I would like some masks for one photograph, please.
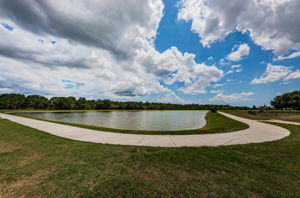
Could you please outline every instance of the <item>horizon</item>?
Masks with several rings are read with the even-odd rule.
[[[26,95],[38,94],[50,98],[54,96],[66,96],[83,97],[87,99],[107,99],[115,101],[147,102],[185,104],[209,104],[239,106],[257,106],[270,105],[270,101],[276,96],[299,89],[300,79],[300,59],[299,14],[300,2],[295,0],[271,1],[265,0],[258,2],[254,0],[246,1],[235,0],[230,3],[218,0],[180,0],[162,1],[158,0],[134,1],[90,1],[72,2],[68,0],[63,2],[55,1],[28,1],[12,0],[0,2],[0,94],[9,93],[18,93]]]
[[[276,108],[270,104],[271,105],[265,105],[267,104],[257,106],[255,105],[249,106],[251,105],[242,105],[222,104],[202,103],[175,103],[161,102],[141,101],[121,100],[113,100],[105,98],[92,99],[88,99],[84,97],[66,96],[52,96],[47,97],[42,95],[34,94],[27,94],[29,95],[18,93],[2,93],[4,94],[0,94],[0,98],[6,95],[6,96],[10,97],[13,95],[22,95],[27,98],[30,96],[40,96],[44,97],[48,100],[48,104],[51,100],[51,99],[58,98],[73,98],[77,100],[75,101],[79,101],[80,99],[84,99],[91,102],[93,101],[97,102],[98,101],[103,101],[107,100],[113,103],[140,103],[147,104],[147,103],[151,104],[178,105],[187,106],[191,105],[202,106],[217,106],[221,107],[222,106],[226,107],[226,106],[234,108],[239,108],[239,107],[243,108],[245,107],[249,109],[253,109],[266,107],[271,108]],[[91,110],[95,110],[93,109],[85,109],[86,111]],[[286,94],[293,93],[291,92],[287,92],[289,93],[284,93]],[[24,102],[26,105],[26,99],[24,98],[25,99]],[[296,90],[296,91],[300,91],[300,90]],[[185,110],[189,110],[191,109],[187,109]],[[269,104],[271,102],[270,100]],[[1,110],[1,106],[0,108]]]

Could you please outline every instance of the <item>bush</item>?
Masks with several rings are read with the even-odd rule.
[[[213,113],[217,113],[217,109],[213,108],[212,108],[209,110]]]

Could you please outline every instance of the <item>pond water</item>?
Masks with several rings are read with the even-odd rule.
[[[111,128],[133,130],[169,131],[180,130],[184,130],[202,128],[206,123],[205,116],[208,111],[87,111],[85,112],[49,112],[21,113],[23,114],[40,118],[51,120],[84,124],[100,126]]]

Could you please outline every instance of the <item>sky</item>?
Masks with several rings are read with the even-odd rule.
[[[300,0],[233,0],[229,1],[219,0],[125,0],[84,0],[80,1],[66,0],[27,0],[1,0],[0,5],[0,94],[5,93],[39,94],[47,97],[58,96],[66,96],[85,97],[89,99],[109,99],[123,101],[149,101],[153,102],[245,105],[267,105],[277,95],[300,89]]]

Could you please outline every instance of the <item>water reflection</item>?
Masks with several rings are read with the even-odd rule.
[[[37,117],[52,120],[68,122],[73,122],[77,123],[94,125],[107,127],[112,128],[124,129],[133,130],[154,130],[152,131],[161,130],[181,130],[194,129],[203,127],[206,123],[205,119],[205,115],[207,111],[109,111],[103,112],[90,111],[86,112],[56,112],[34,113],[25,113]]]

